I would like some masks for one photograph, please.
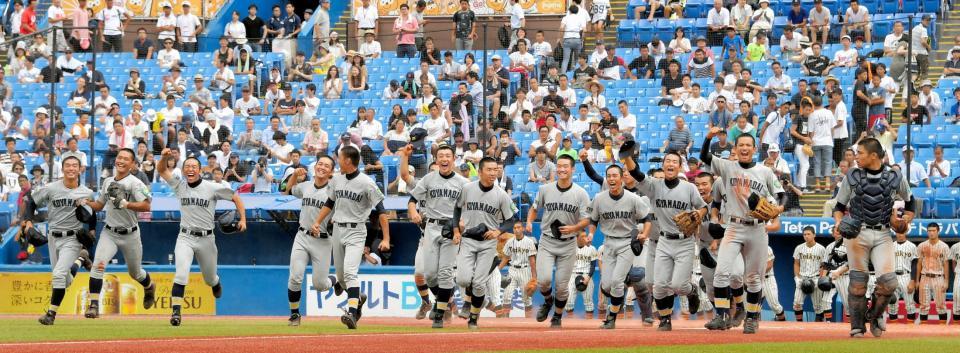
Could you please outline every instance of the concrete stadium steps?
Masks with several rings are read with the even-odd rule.
[[[810,193],[802,196],[800,203],[804,213],[803,216],[808,217],[820,217],[822,214],[822,208],[826,201],[830,199],[831,194],[822,193],[816,194]]]
[[[602,34],[598,35],[591,31],[585,31],[584,40],[584,46],[583,51],[588,53],[594,49],[594,46],[597,40],[602,40],[604,43],[617,45],[617,28],[620,21],[627,18],[627,14],[626,10],[629,0],[610,0],[610,7],[609,12],[612,19],[611,23],[608,24]]]

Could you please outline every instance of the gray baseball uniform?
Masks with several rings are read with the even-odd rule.
[[[435,170],[423,177],[411,191],[411,197],[417,200],[420,204],[418,208],[425,223],[424,234],[420,248],[420,254],[424,278],[428,287],[438,287],[446,289],[454,289],[455,281],[455,273],[453,268],[455,263],[458,246],[450,239],[445,238],[441,235],[444,225],[451,220],[463,187],[469,180],[458,174],[453,172],[448,176],[444,176]]]
[[[515,213],[515,207],[511,199],[504,190],[494,185],[487,187],[480,185],[479,181],[474,181],[464,185],[456,206],[461,210],[460,219],[464,224],[464,233],[483,224],[489,231],[499,229],[503,223],[512,218]],[[488,289],[486,285],[490,272],[490,265],[496,255],[496,238],[482,240],[462,237],[457,258],[457,284],[462,287],[472,288],[472,293],[474,297],[484,296]],[[490,294],[494,293],[495,289],[489,288]]]
[[[328,185],[328,205],[332,204],[333,214],[329,221],[334,223],[333,234],[333,252],[335,268],[338,282],[345,284],[343,288],[359,288],[358,272],[360,263],[362,259],[364,246],[367,234],[365,224],[370,216],[370,212],[382,202],[384,197],[380,190],[372,179],[366,174],[355,172],[347,175],[340,174],[335,176]]]
[[[83,226],[75,216],[76,204],[76,199],[88,199],[92,197],[93,191],[83,185],[71,189],[66,187],[61,180],[36,189],[31,192],[34,201],[38,208],[48,207],[48,246],[52,271],[52,287],[56,289],[64,289],[70,286],[73,280],[71,269],[73,263],[78,257],[82,247],[76,236],[76,232],[84,231]]]
[[[631,235],[637,228],[637,223],[647,216],[650,211],[650,205],[638,195],[624,191],[620,196],[612,196],[608,190],[597,195],[592,204],[591,221],[596,224],[605,236],[602,255],[601,289],[614,297],[623,297],[625,293],[625,279],[633,263],[635,256],[630,248]]]
[[[533,237],[526,236],[519,240],[512,238],[505,243],[503,250],[504,254],[509,258],[509,265],[508,274],[511,279],[510,284],[505,288],[503,302],[507,304],[511,307],[513,306],[515,292],[518,288],[523,301],[524,308],[532,308],[532,296],[527,296],[522,289],[532,276],[528,257],[537,255],[537,244]]]
[[[318,187],[314,181],[298,183],[291,191],[292,196],[301,199],[301,204],[299,220],[299,228],[293,243],[290,256],[290,263],[288,283],[288,290],[298,292],[302,291],[302,283],[307,265],[311,263],[313,272],[312,283],[318,292],[324,292],[332,286],[329,276],[333,239],[327,232],[330,216],[321,221],[320,227],[321,233],[315,236],[308,233],[315,222],[329,195],[329,182]]]
[[[711,245],[714,240],[713,236],[709,234],[708,226],[711,221],[710,217],[704,217],[700,230],[700,247],[706,249],[716,263],[720,244],[715,250],[711,250]],[[735,289],[743,287],[743,256],[738,253],[737,258],[734,262],[730,276],[730,287]],[[716,267],[712,268],[706,267],[701,264],[700,269],[706,292],[711,301],[714,299],[714,282]],[[714,180],[711,192],[711,196],[714,201],[722,200],[722,196],[725,191],[722,180],[718,178]],[[719,214],[723,214],[724,203],[721,202]],[[713,219],[712,223],[719,223],[719,220]]]
[[[142,267],[142,246],[138,224],[137,212],[127,208],[121,209],[116,207],[109,199],[106,191],[113,183],[119,186],[121,196],[129,202],[139,202],[151,200],[151,190],[139,179],[130,174],[119,180],[115,180],[115,177],[108,177],[103,181],[97,201],[104,204],[103,210],[106,214],[105,223],[95,251],[94,263],[90,275],[92,279],[102,279],[107,265],[119,249],[122,253],[130,276],[138,281],[144,280],[148,274]]]
[[[556,300],[565,305],[569,295],[568,285],[577,255],[576,234],[554,234],[550,225],[557,221],[564,225],[572,225],[589,218],[590,199],[586,191],[578,185],[573,184],[567,189],[561,189],[556,181],[540,186],[532,207],[544,211],[541,220],[541,233],[539,255],[536,262],[540,292],[548,297],[553,285],[551,275],[555,267]]]
[[[859,235],[853,239],[846,239],[844,243],[848,252],[848,261],[851,271],[868,272],[868,263],[873,265],[876,272],[880,275],[894,272],[894,249],[891,231],[888,227],[880,230],[862,229]],[[854,193],[849,174],[860,168],[851,168],[845,180],[840,186],[836,197],[837,203],[849,206]],[[893,192],[903,200],[909,200],[912,194],[906,179],[901,175],[899,184]],[[868,180],[877,180],[880,176],[866,173]],[[883,167],[889,171],[900,174],[898,171]]]
[[[906,310],[908,314],[915,314],[917,310],[916,305],[914,302],[912,293],[907,293],[907,287],[912,279],[911,268],[912,261],[917,259],[917,246],[908,240],[903,242],[894,242],[894,248],[896,257],[894,270],[897,275],[898,288],[893,295],[894,298],[902,298],[905,303]],[[897,314],[899,307],[890,305],[887,312],[891,315]]]
[[[179,199],[181,216],[179,233],[175,247],[175,272],[174,283],[186,286],[189,282],[190,269],[195,256],[207,285],[214,286],[220,282],[217,273],[217,262],[218,252],[213,231],[215,224],[215,213],[218,200],[232,200],[235,193],[233,189],[224,185],[201,179],[195,185],[191,185],[186,180],[174,178],[168,181],[175,195]]]
[[[655,260],[655,267],[653,293],[654,299],[661,299],[674,295],[687,296],[693,289],[690,280],[692,270],[696,240],[681,234],[673,219],[676,215],[686,211],[703,209],[706,205],[695,186],[689,182],[677,179],[673,181],[651,178],[644,178],[640,183],[640,190],[652,200],[652,210],[656,217],[660,233]]]

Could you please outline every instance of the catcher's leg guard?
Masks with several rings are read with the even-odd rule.
[[[849,309],[851,328],[851,335],[855,334],[856,329],[861,333],[865,332],[866,323],[867,305],[866,293],[869,276],[866,272],[854,271],[850,271],[849,298]]]
[[[881,317],[886,310],[889,304],[891,296],[894,294],[898,286],[897,278],[895,273],[887,273],[878,277],[876,281],[876,287],[874,291],[873,305],[868,316],[867,315],[868,320]]]

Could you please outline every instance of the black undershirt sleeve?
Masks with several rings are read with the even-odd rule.
[[[713,156],[710,152],[711,139],[705,137],[703,144],[701,147],[700,155],[700,159],[705,165],[710,166],[712,161]]]

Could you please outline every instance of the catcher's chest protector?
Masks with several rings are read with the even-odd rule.
[[[854,219],[860,220],[869,225],[884,225],[889,223],[894,200],[893,195],[894,191],[900,184],[901,174],[885,166],[879,178],[868,178],[866,171],[858,168],[851,171],[847,179],[853,193],[849,207],[851,215]]]

